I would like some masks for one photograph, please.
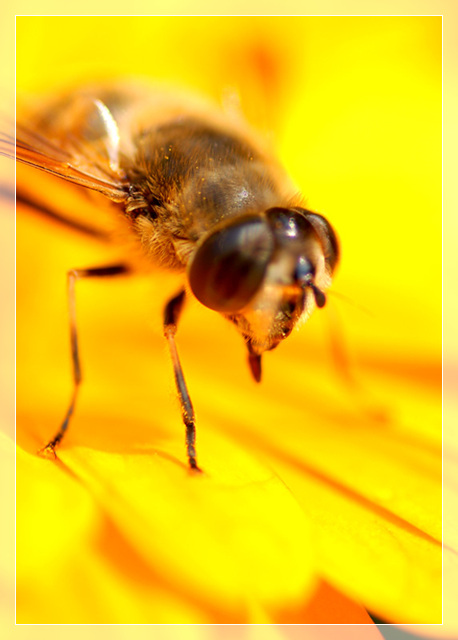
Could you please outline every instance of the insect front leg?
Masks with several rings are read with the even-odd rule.
[[[194,411],[185,380],[176,345],[175,338],[178,322],[185,298],[185,291],[183,290],[171,299],[167,304],[164,311],[164,335],[168,342],[170,352],[174,371],[175,382],[181,407],[182,417],[186,430],[186,443],[188,459],[190,467],[197,471],[201,471],[197,465],[195,445],[196,432],[195,427],[195,416]]]
[[[115,276],[128,273],[129,268],[123,264],[87,269],[75,269],[68,271],[67,276],[69,318],[70,322],[70,335],[73,375],[73,390],[69,406],[63,421],[59,429],[53,438],[46,446],[39,450],[38,454],[44,457],[55,458],[56,456],[55,450],[62,440],[68,428],[70,420],[74,412],[79,388],[82,381],[82,376],[79,352],[76,316],[75,283],[79,279],[86,278]]]

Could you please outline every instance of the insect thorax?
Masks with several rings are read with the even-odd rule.
[[[126,170],[131,187],[125,211],[131,219],[144,247],[152,258],[171,268],[183,268],[199,239],[223,219],[251,212],[261,212],[279,203],[279,188],[275,173],[271,171],[268,161],[255,149],[239,138],[196,120],[181,119],[141,133],[136,140],[137,155],[131,165]]]

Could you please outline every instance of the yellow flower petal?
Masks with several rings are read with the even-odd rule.
[[[312,594],[313,571],[384,618],[401,622],[428,622],[440,620],[440,285],[440,226],[432,213],[440,209],[440,18],[340,18],[296,19],[193,19],[193,41],[199,45],[194,56],[189,53],[189,19],[108,19],[76,19],[20,18],[18,30],[18,77],[24,89],[58,86],[71,67],[80,78],[94,73],[94,44],[110,51],[105,74],[147,72],[151,61],[138,51],[163,59],[157,74],[219,93],[222,81],[232,84],[240,64],[226,53],[235,48],[246,62],[244,84],[275,93],[276,62],[308,71],[299,83],[290,86],[291,112],[283,128],[282,155],[314,207],[330,215],[342,240],[343,261],[335,287],[369,310],[372,317],[330,299],[342,320],[360,385],[354,395],[335,379],[324,336],[327,313],[316,314],[304,330],[265,358],[263,386],[251,384],[244,362],[246,354],[235,333],[215,315],[190,304],[179,332],[179,344],[198,419],[198,452],[206,477],[189,478],[183,466],[182,432],[160,326],[161,305],[174,286],[172,280],[84,283],[77,291],[85,380],[74,421],[60,454],[66,468],[83,482],[84,496],[72,485],[70,492],[79,506],[61,540],[80,538],[88,555],[80,575],[77,558],[68,559],[59,536],[56,543],[70,574],[88,577],[103,593],[91,607],[81,589],[72,592],[76,604],[61,614],[86,619],[146,620],[160,614],[148,607],[149,594],[166,619],[176,605],[179,620],[273,620],[289,610],[298,620]],[[113,253],[90,242],[87,247],[64,232],[25,216],[27,229],[19,231],[18,295],[27,310],[18,323],[18,361],[19,445],[31,453],[51,435],[62,418],[70,388],[64,273],[68,268],[109,262]],[[36,481],[37,503],[45,501],[34,462],[23,467],[22,489]],[[46,31],[52,25],[55,46],[65,53],[50,68]],[[137,35],[128,52],[112,50],[127,26]],[[63,504],[69,478],[59,471],[55,493],[56,504]],[[17,520],[23,537],[30,520],[25,509]],[[85,31],[86,47],[68,46]],[[58,590],[65,578],[59,573],[48,594]],[[251,81],[256,64],[262,70],[259,84]],[[136,575],[145,577],[144,589],[134,589]],[[24,546],[23,566],[34,549]],[[93,528],[103,528],[96,548]],[[47,523],[40,521],[39,532],[46,533]],[[100,546],[111,550],[100,559]],[[198,69],[209,67],[204,79]],[[210,66],[208,51],[216,52]],[[49,68],[45,78],[36,71]],[[95,517],[83,518],[85,508]]]
[[[266,382],[268,402],[256,416],[241,415],[236,423],[230,411],[229,402],[221,407],[218,426],[267,456],[268,461],[298,499],[316,527],[317,544],[321,550],[319,564],[329,579],[383,617],[408,622],[438,622],[441,618],[441,452],[411,439],[406,440],[388,425],[381,426],[363,414],[340,407],[334,394],[332,404],[324,391],[327,382],[313,366],[314,376],[302,376],[301,383],[308,389],[306,406],[299,411],[300,403],[294,400],[294,385],[283,391]],[[237,389],[238,404],[249,406],[249,394]],[[282,429],[265,431],[263,427],[267,420],[283,424]],[[216,382],[215,389],[207,387],[208,397],[218,397]],[[291,397],[291,405],[287,406],[275,397]],[[439,406],[436,423],[440,424]],[[205,404],[205,398],[200,398],[201,406]]]
[[[149,450],[131,455],[104,454],[86,449],[62,452],[62,458],[94,492],[122,533],[154,568],[158,575],[181,591],[198,594],[214,607],[223,602],[228,609],[242,610],[251,599],[264,606],[273,608],[304,598],[310,588],[311,562],[306,521],[293,498],[283,485],[268,469],[264,469],[246,454],[234,448],[227,442],[215,439],[205,456],[206,446],[201,447],[201,454],[207,461],[204,476],[190,478],[184,464],[176,465]]]
[[[276,616],[274,622],[278,625],[286,624],[333,625],[355,625],[359,624],[372,625],[372,620],[364,607],[356,601],[352,600],[337,590],[329,584],[321,580],[318,584],[311,597],[305,605],[298,609],[286,609]],[[339,629],[339,640],[341,636]]]
[[[208,622],[207,614],[198,606],[181,597],[144,565],[143,558],[124,539],[105,511],[92,497],[80,480],[61,464],[55,465],[24,453],[19,448],[17,458],[18,481],[17,540],[17,622],[24,624],[54,624],[65,623],[104,624],[108,620],[113,623],[150,623],[152,610],[156,623]]]
[[[202,457],[208,461],[204,475],[192,477],[180,459],[183,453],[181,439],[174,446],[177,457],[142,447],[129,454],[106,453],[78,447],[64,447],[59,454],[62,472],[47,461],[29,458],[29,469],[19,468],[22,482],[18,497],[18,530],[20,534],[18,551],[25,567],[38,577],[45,569],[50,556],[72,560],[76,545],[94,546],[87,537],[100,519],[100,509],[122,542],[119,552],[124,555],[123,545],[134,550],[150,568],[148,581],[189,599],[204,613],[168,609],[164,611],[163,599],[154,598],[147,608],[139,608],[138,615],[146,622],[168,622],[189,621],[215,621],[215,616],[224,615],[223,620],[250,620],[252,601],[272,611],[305,600],[313,584],[311,570],[311,551],[306,520],[291,494],[275,476],[228,442],[213,437],[208,453],[202,446]],[[97,583],[107,570],[94,553],[90,555],[91,565],[74,567],[83,574],[94,572]],[[100,622],[102,613],[89,607],[86,613],[73,612],[73,621]],[[39,620],[47,623],[63,621],[62,609],[57,607],[51,611],[45,610]],[[85,587],[73,584],[73,602],[90,605]],[[30,529],[30,519],[42,523],[31,547],[27,533]],[[56,576],[51,572],[52,584],[43,584],[44,591],[67,581],[61,572]],[[107,591],[105,596],[112,604],[121,598],[123,590],[117,582],[112,596]],[[132,622],[132,611],[124,606],[116,620],[125,623]],[[106,547],[111,539],[110,529],[105,526],[97,546]],[[41,473],[37,478],[33,467],[43,466],[52,479],[45,483]],[[28,615],[23,612],[23,598],[18,598],[18,615],[24,622]],[[117,560],[118,572],[131,574],[120,556]],[[83,495],[82,507],[78,510],[75,489]],[[97,516],[86,514],[87,500]],[[30,556],[37,558],[38,566],[28,566]],[[80,483],[70,482],[64,470],[78,479]],[[66,564],[60,561],[62,572],[70,574]],[[48,513],[42,504],[53,506]],[[71,519],[64,515],[69,508]]]

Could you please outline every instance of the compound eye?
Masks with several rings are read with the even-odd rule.
[[[339,259],[339,247],[337,238],[333,229],[329,222],[322,215],[311,212],[306,212],[305,219],[311,224],[322,244],[325,259],[332,273]]]
[[[225,313],[235,313],[247,305],[259,289],[274,248],[274,238],[269,226],[262,218],[248,217],[227,223],[224,227],[212,232],[197,249],[188,268],[188,277],[192,292],[203,305],[213,310]]]

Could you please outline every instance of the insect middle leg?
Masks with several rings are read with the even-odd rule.
[[[69,406],[63,421],[59,429],[50,442],[38,452],[42,457],[56,458],[55,450],[62,440],[68,428],[70,420],[74,412],[79,388],[82,381],[82,376],[79,352],[76,316],[75,285],[77,279],[97,277],[110,277],[129,273],[129,268],[123,264],[86,269],[74,269],[67,272],[68,301],[70,324],[70,336],[73,372],[73,390]]]
[[[170,352],[174,371],[175,382],[181,407],[182,417],[186,430],[186,440],[187,454],[190,467],[197,471],[201,471],[197,465],[195,445],[196,432],[195,427],[195,416],[194,411],[185,380],[176,345],[175,336],[177,329],[177,325],[181,312],[185,298],[185,291],[182,290],[167,303],[164,312],[164,335],[168,342]]]

